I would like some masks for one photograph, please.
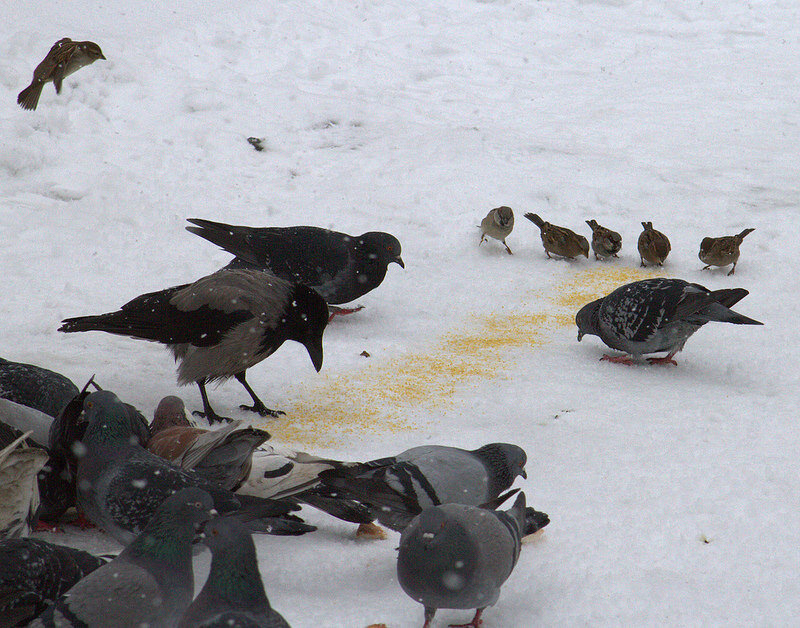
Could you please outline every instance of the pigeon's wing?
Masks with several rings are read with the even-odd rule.
[[[633,342],[645,342],[653,337],[660,329],[677,319],[676,311],[684,293],[684,289],[688,284],[680,280],[656,279],[631,283],[616,289],[603,300],[599,314],[601,324],[618,336]]]

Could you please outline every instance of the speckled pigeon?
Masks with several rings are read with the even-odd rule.
[[[199,487],[211,494],[216,508],[220,513],[234,513],[244,519],[253,518],[247,525],[252,529],[275,534],[301,534],[314,529],[295,517],[283,516],[299,507],[284,502],[234,495],[193,471],[182,469],[143,448],[132,434],[125,405],[110,391],[99,391],[89,395],[83,403],[88,423],[82,442],[84,447],[79,458],[77,474],[77,491],[78,503],[90,520],[126,546],[144,527],[157,507],[174,491],[190,486]]]
[[[294,281],[312,287],[330,304],[349,303],[382,284],[389,264],[393,262],[404,268],[399,240],[390,234],[382,232],[370,232],[356,236],[311,226],[277,227],[257,227],[237,226],[190,217],[187,230],[208,240],[236,256],[226,268],[251,268],[266,270],[288,281]]]
[[[113,561],[97,569],[81,580],[44,612],[34,626],[146,626],[151,628],[175,626],[192,601],[194,589],[192,566],[192,543],[198,530],[211,516],[213,502],[209,494],[199,488],[185,488],[168,497],[157,509],[144,529]]]
[[[36,365],[14,362],[0,358],[0,397],[38,410],[53,417],[57,416],[63,407],[79,392],[75,384],[66,377],[60,374]]]
[[[31,435],[29,431],[21,435],[7,445],[0,444],[0,539],[13,538],[28,535],[35,520],[39,504],[39,493],[37,475],[48,460],[48,454],[43,448],[26,445],[26,438]]]
[[[621,286],[606,296],[584,306],[576,315],[579,342],[585,334],[597,335],[609,347],[626,352],[625,356],[603,356],[602,360],[630,364],[633,356],[667,351],[666,357],[648,358],[649,363],[676,364],[672,357],[682,349],[688,338],[707,322],[712,321],[751,325],[764,324],[728,309],[749,294],[744,288],[723,289],[712,291],[700,285],[679,279],[655,278],[635,282]]]
[[[237,521],[218,517],[205,526],[203,541],[211,551],[212,557],[209,575],[203,588],[184,615],[178,628],[227,628],[233,626],[244,628],[289,628],[289,625],[281,615],[271,607],[265,592],[257,561],[255,547],[249,532]]]
[[[446,504],[425,509],[406,527],[401,536],[397,564],[398,581],[405,592],[416,601],[424,605],[425,628],[429,626],[437,609],[477,609],[472,622],[463,626],[480,627],[482,610],[497,603],[502,585],[510,575],[519,557],[526,510],[524,493],[520,493],[511,509],[505,512],[490,510],[462,504]]]
[[[0,628],[20,625],[26,625],[85,576],[110,560],[108,556],[97,557],[85,551],[60,545],[56,545],[40,539],[27,538],[0,540]]]
[[[373,507],[373,514],[379,522],[396,531],[402,531],[414,517],[427,507],[447,503],[471,504],[475,506],[492,503],[498,504],[509,495],[500,494],[510,487],[518,475],[526,477],[524,466],[527,460],[524,450],[513,444],[493,443],[471,451],[453,447],[434,445],[415,447],[393,457],[379,459],[349,468],[326,471],[320,475],[323,482]]]

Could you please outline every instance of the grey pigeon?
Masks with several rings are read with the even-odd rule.
[[[218,518],[208,523],[205,528],[203,542],[211,549],[212,557],[209,575],[203,588],[181,619],[179,628],[227,628],[233,626],[244,628],[290,628],[285,619],[271,607],[265,592],[257,561],[255,547],[249,532],[236,520]]]
[[[245,380],[246,370],[273,354],[288,339],[305,345],[316,371],[321,369],[323,358],[322,336],[328,319],[327,304],[318,294],[306,286],[285,281],[270,273],[253,270],[220,270],[194,282],[139,296],[126,304],[118,312],[65,319],[58,331],[73,332],[97,330],[166,344],[179,363],[178,378],[180,386],[195,382],[200,389],[204,415],[211,422],[224,420],[210,406],[206,391],[206,383],[235,377],[252,397],[254,406],[240,406],[265,416],[282,414],[266,407]]]
[[[508,254],[512,254],[511,250],[505,241],[512,231],[514,226],[514,217],[513,210],[507,206],[500,206],[489,211],[482,221],[480,226],[481,234],[479,245],[483,243],[487,236],[500,241],[505,247]]]
[[[511,509],[505,512],[489,510],[468,505],[451,503],[425,509],[406,527],[401,536],[397,564],[398,580],[405,593],[424,606],[425,628],[429,626],[437,609],[477,609],[473,621],[462,626],[480,627],[482,610],[498,601],[501,587],[510,575],[519,558],[526,510],[524,493],[520,493]]]
[[[97,557],[87,552],[69,547],[53,544],[39,539],[27,538],[0,540],[0,628],[26,625],[85,576],[110,560],[108,556]]]
[[[593,235],[591,242],[591,247],[595,255],[596,259],[611,257],[616,257],[622,246],[622,238],[619,233],[598,224],[596,220],[592,219],[586,221],[587,225],[592,229]]]
[[[47,462],[48,453],[40,447],[26,445],[25,440],[31,434],[29,432],[21,435],[6,446],[0,448],[0,539],[13,538],[28,535],[35,521],[39,503],[39,492],[37,475]]]
[[[389,264],[393,262],[404,268],[400,242],[393,235],[382,232],[369,232],[356,236],[312,226],[274,227],[260,227],[236,226],[202,219],[190,218],[187,230],[206,239],[236,256],[226,268],[249,268],[269,271],[285,280],[310,286],[330,304],[349,303],[379,286],[384,279]]]
[[[216,430],[203,429],[192,426],[186,417],[181,399],[170,396],[161,400],[156,410],[151,428],[152,435],[147,445],[148,450],[185,469],[192,469],[225,489],[236,491],[248,477],[252,466],[252,457],[254,450],[271,437],[267,431],[243,426],[243,422],[238,420]]]
[[[97,569],[81,580],[44,612],[33,626],[97,626],[140,627],[145,625],[151,628],[175,626],[192,601],[194,590],[192,566],[192,543],[201,525],[210,519],[213,505],[210,495],[199,488],[185,488],[168,497],[157,509],[140,535],[111,562]]]
[[[337,469],[323,472],[319,475],[324,483],[346,493],[372,507],[375,518],[384,525],[396,531],[402,531],[414,517],[427,507],[447,503],[459,503],[477,506],[494,502],[498,504],[509,495],[500,495],[513,484],[517,476],[527,477],[524,469],[527,459],[524,449],[512,444],[492,443],[475,450],[467,450],[453,447],[434,445],[415,447],[393,457],[379,459],[349,468]]]
[[[603,356],[604,361],[632,364],[632,357],[665,351],[669,353],[665,357],[648,358],[648,362],[676,364],[672,357],[682,349],[688,338],[709,321],[751,325],[763,324],[729,309],[748,294],[747,290],[740,288],[711,291],[703,286],[678,279],[657,278],[639,281],[621,286],[606,296],[584,306],[576,315],[579,342],[585,334],[597,335],[609,347],[626,352],[624,356]]]
[[[63,375],[36,365],[14,362],[0,358],[0,397],[38,410],[52,417],[56,417],[61,410],[79,391],[73,382]]]
[[[193,471],[182,469],[143,448],[132,435],[126,407],[111,391],[101,391],[90,394],[86,399],[84,405],[88,425],[82,441],[83,449],[79,458],[77,473],[77,500],[87,517],[124,545],[128,545],[147,523],[157,507],[173,492],[191,486],[202,488],[212,496],[216,509],[221,513],[232,513],[244,517],[252,516],[254,526],[263,526],[263,531],[278,534],[300,534],[314,529],[296,518],[278,518],[299,507],[284,502],[234,495]]]

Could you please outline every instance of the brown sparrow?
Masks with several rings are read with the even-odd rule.
[[[653,228],[652,222],[642,222],[643,230],[638,239],[638,248],[641,260],[641,266],[645,267],[645,261],[662,266],[668,255],[671,250],[671,245],[667,236]]]
[[[525,216],[540,228],[542,242],[548,258],[553,254],[568,258],[572,258],[582,255],[588,258],[589,248],[589,241],[584,237],[565,227],[557,226],[544,221],[536,214],[526,212]]]
[[[703,263],[707,264],[702,270],[708,269],[712,266],[725,266],[732,263],[733,265],[732,269],[728,272],[728,276],[734,274],[736,265],[740,254],[740,245],[745,237],[755,229],[749,227],[736,235],[711,238],[713,237],[707,237],[703,239],[700,246],[699,257]]]
[[[621,249],[622,243],[622,239],[619,233],[599,225],[595,219],[585,221],[592,228],[593,236],[591,243],[596,259],[600,259],[600,257],[618,257],[617,254]]]
[[[32,83],[19,93],[17,101],[22,108],[29,110],[35,110],[37,106],[44,84],[51,81],[54,83],[56,93],[60,93],[63,79],[67,76],[99,59],[106,59],[98,45],[90,41],[75,42],[68,38],[63,38],[54,44],[44,59],[34,70]]]
[[[501,241],[510,255],[512,252],[505,240],[513,229],[514,223],[514,218],[513,211],[510,207],[504,206],[491,209],[482,221],[480,226],[481,232],[481,237],[479,245],[483,243],[487,236],[495,239]]]

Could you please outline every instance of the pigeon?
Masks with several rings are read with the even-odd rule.
[[[507,511],[495,511],[464,504],[450,503],[424,509],[402,532],[397,560],[398,582],[406,594],[424,606],[424,628],[429,627],[437,609],[477,609],[473,620],[464,626],[478,627],[482,624],[481,616],[484,609],[495,604],[499,598],[501,587],[511,574],[518,560],[525,523],[526,502],[524,493],[520,493],[511,509]]]
[[[512,485],[517,476],[527,477],[524,468],[527,458],[523,449],[515,445],[502,443],[492,443],[471,451],[447,446],[429,445],[412,448],[397,455],[368,462],[349,468],[334,469],[322,472],[320,477],[324,483],[347,494],[372,507],[375,518],[390,529],[400,532],[426,507],[447,503],[478,505],[494,503],[498,505],[512,493],[500,494]]]
[[[351,302],[378,287],[384,279],[388,265],[393,262],[404,268],[400,242],[393,235],[382,232],[369,232],[356,236],[312,226],[274,227],[260,227],[236,226],[190,217],[187,230],[219,246],[236,257],[228,264],[227,268],[247,268],[265,270],[287,281],[297,282],[311,287],[323,297],[328,304],[336,305]]]
[[[558,226],[542,220],[536,213],[525,213],[526,217],[540,228],[542,241],[547,257],[550,258],[552,254],[571,259],[581,255],[588,258],[589,244],[586,238],[565,227]]]
[[[513,253],[505,241],[512,231],[514,224],[514,219],[513,210],[507,206],[500,206],[489,211],[480,224],[481,234],[479,245],[483,243],[487,236],[500,241],[505,247],[509,255]]]
[[[616,257],[622,246],[622,238],[619,233],[598,224],[595,219],[585,221],[592,230],[593,234],[591,246],[597,260],[601,258]]]
[[[163,398],[156,410],[151,428],[152,435],[146,447],[149,451],[185,469],[193,469],[225,490],[236,491],[248,477],[252,466],[253,451],[271,437],[265,430],[242,426],[242,420],[234,421],[218,430],[208,430],[192,427],[185,415],[182,400],[173,396]]]
[[[28,110],[35,110],[37,106],[44,85],[49,82],[53,82],[56,93],[60,93],[64,78],[99,59],[106,59],[98,45],[90,41],[75,42],[69,38],[62,38],[53,45],[43,60],[34,71],[31,84],[19,93],[17,101],[22,108]]]
[[[7,399],[16,403],[36,409],[55,418],[63,408],[79,391],[76,385],[66,377],[60,374],[36,365],[14,362],[0,358],[0,398]]]
[[[152,628],[175,626],[192,601],[194,590],[192,566],[192,543],[199,529],[212,515],[213,503],[209,494],[198,488],[191,487],[180,490],[165,499],[155,512],[146,527],[114,560],[98,568],[81,580],[44,612],[32,626],[107,626],[112,617],[114,626],[148,626]]]
[[[323,357],[322,337],[328,318],[326,303],[317,293],[305,286],[280,279],[270,273],[247,269],[219,271],[194,282],[139,296],[126,304],[118,312],[65,319],[59,331],[74,332],[95,330],[165,343],[180,363],[178,369],[178,384],[198,383],[203,403],[203,414],[210,422],[230,420],[217,414],[210,406],[206,392],[206,383],[236,377],[253,399],[253,406],[240,406],[263,416],[277,416],[284,413],[267,408],[245,380],[245,371],[273,354],[287,340],[295,340],[305,346],[316,371],[321,370]]]
[[[25,440],[32,433],[28,432],[17,437],[9,443],[0,442],[0,539],[14,538],[28,536],[36,519],[39,502],[39,493],[37,475],[47,462],[48,453],[42,448],[25,444]],[[9,435],[9,431],[3,429],[4,441]]]
[[[736,235],[711,238],[713,237],[705,237],[700,244],[699,258],[706,265],[703,270],[709,269],[712,266],[722,267],[733,263],[733,265],[727,276],[733,275],[740,255],[740,246],[744,238],[756,229],[748,228]]]
[[[0,540],[0,628],[26,625],[40,614],[51,604],[84,577],[109,561],[111,556],[96,556],[84,551],[32,538]]]
[[[640,254],[641,262],[641,266],[644,267],[646,261],[651,264],[656,264],[662,267],[671,249],[671,245],[667,236],[653,228],[652,222],[641,222],[643,230],[638,239],[638,250]]]
[[[129,425],[126,406],[111,391],[99,391],[89,395],[83,403],[88,423],[81,445],[83,445],[77,468],[77,502],[88,518],[124,545],[128,545],[145,526],[164,499],[177,490],[192,486],[201,488],[211,494],[217,511],[244,518],[255,530],[276,534],[301,534],[316,529],[286,514],[299,508],[295,505],[281,501],[239,496],[223,489],[194,471],[182,469],[146,450],[135,439]]]
[[[598,335],[607,346],[624,352],[629,355],[612,357],[607,355],[600,359],[632,365],[632,356],[668,351],[667,356],[647,358],[651,364],[676,364],[672,357],[682,349],[689,337],[709,321],[751,325],[764,324],[728,309],[749,294],[747,290],[740,288],[711,291],[703,286],[678,279],[656,278],[629,283],[618,288],[606,296],[584,306],[576,315],[579,342],[585,334]]]
[[[209,575],[201,591],[189,607],[178,624],[179,628],[214,627],[224,628],[229,626],[272,628],[290,628],[285,619],[271,607],[265,592],[257,560],[255,547],[249,532],[236,520],[217,518],[205,525],[203,541],[210,549],[212,556]]]

